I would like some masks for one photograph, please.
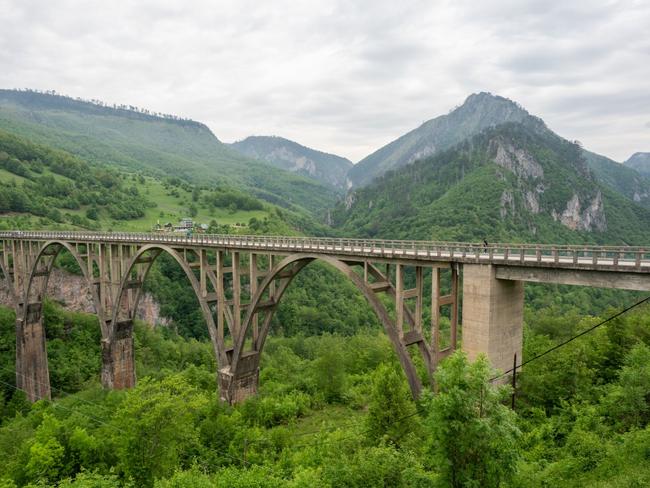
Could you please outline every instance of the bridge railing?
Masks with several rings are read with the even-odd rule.
[[[397,257],[411,257],[417,259],[436,259],[504,263],[512,264],[525,263],[556,264],[582,266],[605,266],[609,268],[643,269],[650,268],[650,247],[534,244],[518,243],[495,243],[491,244],[435,241],[310,237],[196,234],[189,236],[185,234],[153,233],[44,231],[2,231],[0,239],[20,239],[122,242],[220,246],[282,251],[287,250],[310,252],[338,252],[343,254]]]

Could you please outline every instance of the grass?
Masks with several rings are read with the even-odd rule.
[[[102,229],[144,232],[152,230],[156,224],[163,224],[170,222],[175,225],[181,219],[190,216],[189,208],[192,203],[192,193],[177,186],[173,189],[178,196],[172,195],[172,189],[165,188],[161,181],[152,177],[146,177],[143,184],[136,178],[126,181],[127,186],[135,186],[141,194],[145,195],[148,200],[155,203],[155,207],[146,208],[144,217],[133,220],[121,220],[117,221],[110,218],[105,210],[100,210],[98,223]],[[194,222],[209,224],[213,219],[220,225],[242,226],[246,227],[251,218],[262,220],[269,215],[269,210],[246,211],[242,210],[232,211],[226,208],[219,208],[209,209],[201,206],[197,203],[198,214],[193,218]],[[18,222],[22,225],[37,225],[41,219],[28,214],[5,214],[0,217],[0,222]],[[13,180],[19,185],[29,180],[0,168],[0,184]],[[64,214],[85,216],[89,206],[83,206],[79,209],[73,210],[60,208],[59,210]],[[45,170],[44,175],[51,175],[58,179],[68,179]],[[60,228],[75,228],[70,224],[61,224]]]
[[[178,197],[171,194],[171,189],[167,190],[159,180],[147,176],[144,183],[134,181],[132,182],[141,194],[145,195],[147,199],[156,203],[156,207],[145,209],[145,216],[137,220],[125,221],[117,221],[109,220],[107,216],[99,214],[101,226],[124,230],[143,231],[150,230],[158,223],[162,225],[168,222],[176,225],[181,218],[189,217],[189,208],[192,203],[192,193],[180,188],[175,188]],[[195,203],[199,213],[193,218],[194,222],[209,224],[211,220],[216,220],[219,225],[230,225],[241,224],[246,226],[251,218],[263,219],[268,216],[269,212],[265,210],[253,211],[246,211],[240,210],[232,212],[225,208],[217,208],[212,211],[207,208],[203,208]]]

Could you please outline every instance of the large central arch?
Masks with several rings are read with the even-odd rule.
[[[249,370],[259,368],[259,359],[269,332],[273,315],[284,293],[291,282],[304,267],[311,262],[318,261],[325,263],[335,268],[348,278],[357,288],[361,292],[380,320],[393,346],[395,352],[405,373],[414,398],[418,397],[422,389],[422,385],[406,346],[401,340],[396,325],[374,290],[352,267],[341,260],[333,257],[319,254],[295,254],[287,257],[271,269],[253,296],[234,347],[230,369],[230,374],[236,378],[244,355],[247,363],[245,369]],[[260,311],[262,307],[268,311],[262,322],[260,332],[252,341],[252,354],[248,354],[244,351],[247,337],[250,333],[254,318]],[[270,289],[279,277],[283,278],[274,293],[270,293]],[[271,307],[264,300],[265,295],[270,295]],[[230,391],[228,398],[232,400],[234,392]]]
[[[127,357],[133,344],[119,345],[121,332],[129,329],[128,334],[132,333],[132,325],[143,290],[142,286],[156,259],[164,253],[170,256],[180,265],[187,277],[198,300],[202,313],[207,325],[216,360],[219,366],[226,364],[227,358],[223,344],[223,340],[218,332],[210,304],[205,294],[201,292],[201,285],[194,272],[187,258],[188,251],[199,260],[199,255],[193,250],[186,250],[182,253],[170,246],[158,244],[151,244],[140,247],[130,259],[122,276],[116,302],[112,314],[111,327],[108,338],[108,349],[118,348],[122,350],[117,355],[128,361],[134,359]],[[130,387],[135,381],[135,377],[122,379],[113,377],[105,379],[104,386],[115,387]],[[134,368],[132,364],[127,368],[113,368],[114,370],[123,371],[128,374],[128,368],[134,376]],[[129,301],[128,294],[133,288],[134,292]],[[141,267],[140,272],[135,272],[139,265]]]

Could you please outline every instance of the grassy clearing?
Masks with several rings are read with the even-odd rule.
[[[145,215],[141,218],[133,220],[117,220],[111,219],[106,211],[100,209],[98,223],[100,228],[106,230],[118,230],[143,232],[152,230],[156,224],[163,224],[170,222],[175,225],[181,219],[190,216],[190,205],[192,205],[192,193],[180,187],[166,188],[160,180],[149,177],[144,178],[144,182],[135,177],[128,177],[127,186],[133,186],[150,201],[154,202],[157,206],[144,209]],[[242,226],[246,227],[251,218],[262,220],[270,215],[269,210],[260,210],[248,211],[241,210],[233,211],[226,208],[215,208],[209,209],[194,203],[198,211],[197,215],[193,218],[195,222],[208,224],[214,219],[219,225]],[[23,226],[35,226],[42,225],[41,219],[28,214],[5,214],[0,216],[0,223],[7,225],[14,223]],[[6,184],[13,180],[18,185],[28,181],[28,179],[0,168],[0,184]],[[64,214],[85,216],[88,209],[87,205],[75,210],[58,208]],[[67,179],[66,177],[46,171],[43,175],[50,175],[58,179]],[[62,224],[57,228],[76,228],[70,224]]]

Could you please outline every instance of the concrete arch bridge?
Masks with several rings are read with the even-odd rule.
[[[176,260],[183,269],[197,297],[209,331],[218,366],[217,376],[221,398],[233,404],[257,392],[260,358],[275,310],[292,279],[309,263],[320,260],[336,268],[359,289],[381,321],[408,380],[413,395],[417,397],[422,388],[411,354],[420,354],[430,376],[438,362],[458,346],[459,298],[462,294],[462,346],[471,359],[484,352],[495,367],[506,371],[512,364],[514,353],[521,357],[524,295],[524,282],[545,282],[650,291],[650,248],[497,244],[486,246],[468,243],[264,236],[197,235],[192,237],[140,233],[0,231],[0,278],[9,281],[16,312],[16,383],[32,401],[51,396],[43,319],[43,305],[49,276],[59,253],[68,251],[79,265],[92,295],[102,335],[102,385],[107,388],[128,388],[135,385],[133,322],[145,279],[155,260],[164,252]],[[450,330],[444,349],[441,345],[441,309],[449,308]],[[394,314],[385,307],[382,293],[394,304]],[[424,302],[431,304],[431,317],[424,320]],[[425,294],[424,280],[431,278],[431,291]],[[444,288],[440,286],[443,273],[449,283]],[[405,280],[406,269],[414,279]]]

